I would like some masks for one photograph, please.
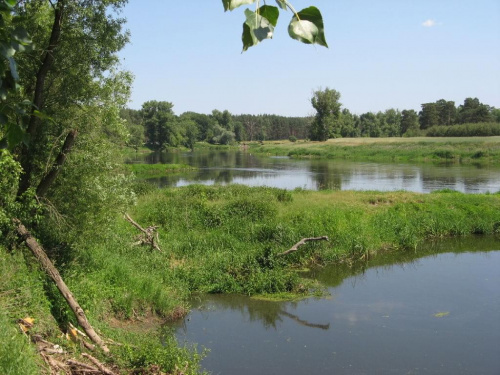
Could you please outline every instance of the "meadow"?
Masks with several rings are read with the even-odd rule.
[[[270,141],[262,143],[254,142],[249,144],[250,151],[270,155],[284,155],[299,158],[315,158],[338,159],[369,161],[423,162],[483,163],[496,164],[500,163],[500,136],[492,137],[448,137],[380,138],[348,138],[330,139],[325,142],[299,141],[295,142],[283,141]]]

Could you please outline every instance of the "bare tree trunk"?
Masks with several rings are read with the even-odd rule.
[[[90,339],[96,344],[101,347],[105,353],[109,353],[109,350],[104,342],[95,331],[88,321],[83,310],[75,299],[60,275],[58,271],[48,257],[43,249],[31,234],[19,220],[15,219],[14,222],[17,226],[17,230],[18,234],[35,256],[42,267],[55,283],[61,293],[68,303],[77,318],[79,324],[84,330]]]

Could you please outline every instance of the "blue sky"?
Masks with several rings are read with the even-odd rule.
[[[130,107],[139,109],[146,100],[160,100],[173,102],[175,114],[191,111],[208,114],[214,109],[227,110],[235,114],[247,113],[254,114],[269,113],[287,116],[305,116],[315,113],[309,101],[314,90],[327,87],[340,91],[342,106],[358,114],[391,108],[420,110],[420,104],[443,99],[455,101],[457,106],[467,97],[477,97],[484,103],[500,108],[500,0],[378,0],[290,0],[297,10],[315,4],[323,14],[326,38],[330,48],[306,45],[293,40],[288,36],[287,26],[292,16],[292,12],[281,12],[273,40],[266,40],[242,54],[241,34],[245,8],[255,9],[253,5],[240,7],[232,12],[224,12],[221,0],[166,1],[162,0],[130,0],[122,15],[128,20],[127,27],[131,33],[131,42],[121,53],[123,67],[135,75]],[[268,5],[276,4],[271,0]]]

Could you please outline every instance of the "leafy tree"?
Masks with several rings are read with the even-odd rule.
[[[347,109],[343,109],[340,116],[341,128],[341,136],[344,137],[359,137],[359,130],[356,126],[356,119],[354,115]]]
[[[178,120],[178,126],[183,136],[182,139],[182,144],[187,147],[193,150],[198,137],[198,128],[196,122],[188,117],[181,116]]]
[[[455,123],[456,117],[456,109],[454,101],[448,101],[441,99],[436,102],[437,109],[439,114],[439,125],[451,125]]]
[[[128,131],[126,144],[136,150],[144,144],[145,140],[144,127],[142,121],[142,115],[140,110],[136,110],[127,108],[122,108],[120,111],[120,117],[125,121],[125,125]]]
[[[383,114],[384,122],[379,124],[381,128],[382,135],[386,137],[395,137],[400,136],[401,130],[401,125],[402,115],[400,111],[392,108],[386,110]]]
[[[466,98],[463,105],[460,105],[458,109],[458,122],[462,124],[467,123],[473,123],[486,122],[493,121],[493,116],[491,115],[491,111],[490,107],[480,102],[478,98]]]
[[[436,103],[425,103],[421,105],[422,109],[419,113],[419,121],[421,129],[426,129],[433,126],[439,125],[439,121],[440,121],[438,108]]]
[[[328,47],[324,33],[324,28],[322,16],[319,10],[314,5],[297,12],[288,0],[277,0],[278,7],[265,5],[260,6],[260,0],[222,0],[225,11],[234,9],[242,5],[251,4],[256,3],[256,8],[254,12],[249,9],[245,9],[245,16],[246,20],[243,24],[243,30],[242,39],[244,51],[262,41],[273,37],[275,28],[280,14],[280,9],[284,11],[291,10],[293,15],[288,27],[288,31],[291,38],[295,39],[307,44],[317,44]]]
[[[368,112],[361,115],[359,120],[359,124],[360,132],[362,137],[381,137],[381,130],[379,126],[379,120],[375,114],[371,112]]]
[[[161,150],[168,146],[178,146],[180,139],[180,134],[176,119],[173,110],[173,104],[169,102],[152,100],[143,103],[141,111],[143,118],[146,135],[147,143],[152,149]]]
[[[310,129],[310,136],[311,140],[322,141],[326,141],[331,135],[336,136],[340,136],[341,130],[341,123],[339,122],[340,114],[340,109],[342,105],[339,101],[341,96],[339,92],[332,89],[327,88],[324,90],[319,90],[314,92],[311,102],[317,113],[316,114]]]
[[[407,133],[411,133],[415,132],[419,130],[419,120],[417,112],[414,110],[404,110],[400,113],[402,114],[401,123],[400,134],[401,136]]]

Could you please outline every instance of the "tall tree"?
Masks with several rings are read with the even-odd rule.
[[[422,109],[419,113],[419,121],[421,129],[426,129],[433,126],[439,125],[439,112],[436,103],[425,103],[421,105]]]
[[[455,123],[456,117],[456,109],[454,101],[448,101],[441,99],[436,102],[437,109],[439,114],[439,125],[451,125]]]
[[[401,121],[400,134],[401,136],[407,133],[411,133],[416,132],[419,130],[419,120],[417,112],[414,110],[404,110],[401,112],[402,116]]]
[[[169,102],[152,100],[143,103],[141,110],[146,134],[147,142],[150,147],[156,150],[161,150],[168,146],[178,146],[180,139],[180,135],[173,109],[173,104]]]
[[[325,88],[327,89],[315,91],[311,100],[312,105],[316,111],[315,117],[310,129],[310,136],[311,140],[322,141],[326,141],[331,136],[337,137],[341,135],[341,125],[339,121],[340,115],[340,110],[342,105],[339,101],[341,96],[339,92],[333,89]]]
[[[491,108],[487,105],[480,102],[478,98],[469,98],[464,99],[464,104],[459,106],[458,111],[458,122],[463,124],[464,123],[471,123],[486,122],[493,121],[493,117],[491,113]]]

